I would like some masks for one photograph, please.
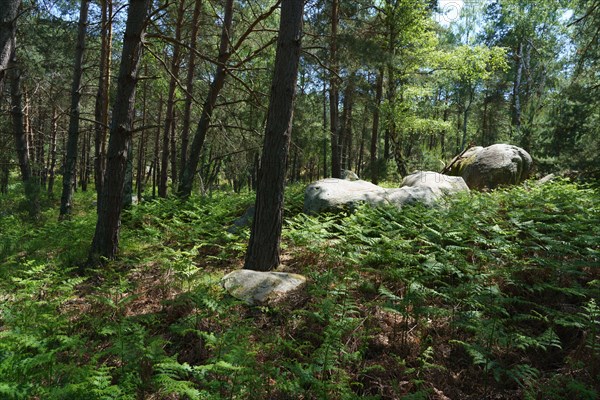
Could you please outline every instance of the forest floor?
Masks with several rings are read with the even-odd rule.
[[[242,266],[250,229],[228,230],[253,202],[252,193],[235,194],[220,192],[182,202],[174,198],[146,201],[126,212],[123,219],[120,257],[101,268],[84,267],[96,220],[93,193],[76,194],[76,215],[69,221],[57,222],[56,200],[45,199],[42,222],[27,222],[24,198],[17,194],[0,197],[0,399],[415,399],[598,399],[600,395],[600,190],[559,180],[542,186],[529,182],[523,186],[453,197],[439,207],[374,208],[362,207],[352,214],[309,216],[302,213],[303,186],[295,185],[287,189],[281,270],[308,276],[307,294],[294,302],[272,307],[250,307],[226,295],[219,282],[223,275]],[[19,184],[12,185],[10,193],[20,193]]]

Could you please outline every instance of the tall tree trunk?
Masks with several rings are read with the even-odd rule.
[[[142,202],[142,197],[144,184],[146,148],[145,145],[145,128],[147,121],[147,93],[148,85],[146,79],[143,85],[142,102],[142,122],[141,120],[142,129],[140,133],[140,138],[138,144],[138,152],[136,180],[136,191],[138,202]],[[145,64],[145,74],[147,77],[147,64]]]
[[[13,37],[11,60],[9,64],[11,87],[11,99],[13,130],[19,165],[26,196],[30,205],[29,214],[32,219],[38,219],[40,214],[39,193],[39,185],[33,176],[27,148],[27,135],[24,126],[23,103],[23,97],[21,85],[21,72],[17,63],[16,50],[16,39]]]
[[[167,186],[169,166],[169,158],[171,158],[171,164],[174,165],[174,152],[176,152],[174,140],[175,131],[174,126],[174,117],[175,93],[180,66],[180,49],[181,33],[185,1],[179,0],[176,19],[175,34],[175,41],[173,47],[173,52],[171,58],[169,87],[167,101],[167,107],[164,120],[163,141],[161,163],[161,174],[158,193],[161,198],[167,196]],[[171,183],[176,186],[176,170],[171,166],[171,172],[174,176]]]
[[[469,87],[469,96],[468,101],[465,105],[463,115],[462,134],[461,147],[460,149],[461,151],[465,149],[467,142],[467,136],[468,118],[469,112],[473,102],[474,96],[474,88]]]
[[[344,95],[342,117],[342,126],[340,138],[342,139],[342,168],[350,170],[352,169],[352,149],[353,145],[352,120],[352,114],[354,97],[356,73],[354,71],[349,77]]]
[[[138,72],[142,53],[144,33],[151,4],[151,0],[130,0],[123,45],[115,103],[113,107],[111,129],[107,157],[107,164],[102,191],[98,201],[98,217],[89,257],[90,263],[98,263],[105,259],[113,259],[117,254],[123,199],[123,193],[128,154],[128,148],[132,138],[136,84],[138,80]]]
[[[327,90],[326,85],[327,84],[323,83],[323,96],[322,94],[323,100],[323,130],[325,133],[328,129],[327,116]],[[328,174],[327,151],[327,140],[325,137],[323,140],[323,178],[327,178]]]
[[[156,198],[156,191],[160,174],[160,158],[159,160],[160,152],[160,128],[162,120],[163,99],[161,94],[159,98],[158,109],[158,116],[157,127],[155,135],[154,150],[154,154],[152,184],[152,198]]]
[[[339,102],[338,79],[339,69],[337,57],[337,40],[339,17],[339,0],[332,0],[331,19],[330,59],[330,114],[331,148],[332,178],[341,178],[341,144],[339,124]]]
[[[523,59],[523,44],[519,42],[517,57],[516,56],[517,68],[513,89],[513,118],[512,125],[513,123],[514,132],[519,136],[521,129],[521,116],[522,112],[521,103],[521,86],[524,60]]]
[[[70,217],[72,213],[72,207],[74,188],[74,178],[76,174],[78,150],[80,111],[80,100],[83,88],[81,83],[83,74],[83,61],[85,49],[85,39],[87,28],[87,20],[89,4],[90,0],[81,0],[78,30],[78,35],[75,53],[74,70],[72,85],[71,96],[70,117],[66,159],[66,163],[64,167],[63,184],[59,219],[65,219]]]
[[[193,89],[195,76],[196,51],[199,26],[199,20],[201,8],[202,0],[195,0],[194,9],[192,19],[192,25],[188,63],[186,81],[186,97],[184,109],[183,123],[181,137],[181,141],[180,176],[182,176],[187,160],[187,156],[189,143],[189,139],[191,120],[191,112],[193,100]]]
[[[108,125],[108,111],[110,79],[112,41],[112,0],[101,0],[102,5],[101,30],[101,46],[99,79],[95,107],[95,152],[94,156],[95,186],[98,197],[102,191],[103,178],[106,165],[106,140],[109,128]]]
[[[363,162],[365,142],[365,138],[367,134],[367,116],[363,114],[363,124],[361,133],[359,151],[358,156],[356,162],[357,167],[356,168],[356,172],[359,177],[363,175],[362,174],[363,170],[362,170],[364,162]]]
[[[49,153],[50,151],[49,159],[48,176],[48,180],[47,191],[50,198],[54,197],[53,190],[55,178],[55,174],[57,151],[57,143],[58,121],[59,117],[56,105],[54,104],[52,114],[52,122],[50,146]]]
[[[133,150],[133,140],[130,140],[127,147],[127,158],[124,183],[123,196],[123,208],[128,209],[132,206],[133,202],[133,161],[134,157]]]
[[[304,0],[282,0],[280,26],[274,70],[263,149],[258,190],[255,205],[255,211],[249,244],[246,255],[244,268],[264,271],[276,268],[280,261],[280,244],[283,214],[284,191],[287,161],[291,136],[294,98],[295,94],[301,45],[303,9]]]
[[[8,67],[9,67],[11,56],[13,52],[14,40],[16,33],[16,21],[21,0],[0,0],[0,100],[3,93],[4,81]]]
[[[184,169],[179,186],[178,191],[179,196],[186,198],[191,194],[194,177],[198,168],[198,164],[214,108],[215,108],[218,95],[224,84],[226,75],[226,63],[230,56],[230,37],[233,13],[233,0],[226,0],[224,14],[223,25],[221,35],[217,68],[204,103],[201,116],[194,137],[190,150],[188,161]]]
[[[377,159],[379,136],[380,107],[383,94],[383,87],[384,69],[382,66],[379,70],[376,81],[376,93],[375,104],[373,112],[373,121],[370,148],[370,160],[371,178],[371,182],[375,184],[379,183],[379,175]]]

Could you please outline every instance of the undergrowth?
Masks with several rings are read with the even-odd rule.
[[[0,399],[334,399],[598,399],[600,391],[600,192],[562,181],[541,186],[526,186],[454,197],[440,207],[371,208],[362,206],[354,214],[309,216],[301,213],[303,188],[297,185],[288,189],[285,215],[283,269],[304,274],[309,278],[306,297],[298,304],[250,308],[226,295],[218,282],[222,274],[241,267],[250,227],[233,223],[252,205],[252,196],[221,193],[184,202],[174,199],[146,201],[124,214],[120,258],[101,269],[82,272],[95,221],[93,198],[78,192],[79,213],[70,221],[55,223],[55,209],[48,207],[41,224],[31,224],[5,212],[0,218]],[[17,206],[20,200],[3,198],[3,205]]]

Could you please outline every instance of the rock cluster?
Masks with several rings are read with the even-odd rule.
[[[328,211],[352,210],[362,203],[366,203],[373,206],[391,205],[401,208],[407,204],[420,203],[430,206],[437,202],[440,198],[451,194],[469,190],[462,178],[449,176],[429,171],[419,171],[404,178],[401,188],[387,189],[362,180],[347,180],[331,178],[320,180],[308,186],[305,192],[304,212],[311,214]]]

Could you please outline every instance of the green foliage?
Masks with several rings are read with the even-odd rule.
[[[7,227],[0,270],[0,397],[10,399],[129,399],[142,398],[237,399],[306,398],[428,398],[441,392],[451,398],[598,398],[600,325],[599,298],[600,207],[598,191],[559,181],[541,186],[534,185],[454,197],[438,207],[360,208],[352,214],[308,216],[301,213],[302,187],[294,187],[289,194],[283,247],[287,267],[308,276],[307,298],[295,308],[286,306],[249,308],[226,295],[218,282],[223,273],[239,267],[249,228],[226,232],[252,202],[250,195],[216,195],[183,202],[173,199],[143,203],[130,209],[124,221],[121,259],[77,278],[74,269],[85,245],[66,246],[67,241],[91,236],[95,213],[64,224],[28,225],[20,233],[10,228],[15,217],[3,216],[0,223]]]

